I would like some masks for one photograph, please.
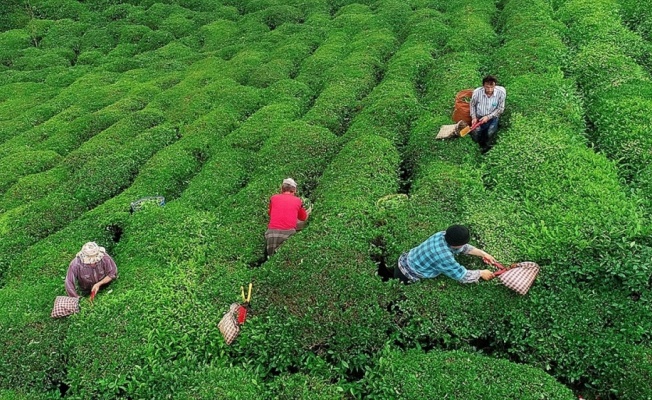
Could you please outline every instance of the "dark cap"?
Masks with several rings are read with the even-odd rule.
[[[466,244],[469,242],[470,236],[469,230],[464,226],[460,225],[452,225],[446,230],[445,235],[445,239],[448,245],[453,246],[461,246]]]

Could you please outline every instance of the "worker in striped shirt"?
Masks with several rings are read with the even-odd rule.
[[[493,145],[498,125],[499,119],[505,108],[506,91],[504,87],[498,86],[496,77],[489,75],[482,80],[482,86],[474,90],[472,96],[470,104],[470,113],[473,125],[479,121],[483,124],[471,132],[471,136],[474,141],[479,144],[482,154],[486,153]]]
[[[428,278],[434,278],[442,274],[462,283],[476,283],[480,279],[489,280],[495,277],[490,270],[468,270],[457,262],[453,256],[460,254],[467,254],[483,258],[490,262],[495,262],[495,258],[488,253],[469,244],[470,234],[466,227],[459,225],[452,225],[445,231],[437,232],[418,246],[403,254],[399,258],[397,268],[394,269],[394,277],[405,283],[411,283]]]

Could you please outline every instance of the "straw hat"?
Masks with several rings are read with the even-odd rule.
[[[77,254],[81,259],[84,264],[93,264],[99,262],[103,258],[106,253],[105,248],[99,246],[94,242],[88,242],[84,244],[80,252]]]

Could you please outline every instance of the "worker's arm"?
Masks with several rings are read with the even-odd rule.
[[[494,117],[499,117],[504,112],[505,106],[506,93],[502,89],[501,92],[499,96],[498,97],[498,105],[496,109],[488,116],[490,116],[489,120],[490,119]]]
[[[107,284],[113,280],[117,278],[118,270],[117,272],[117,267],[113,259],[106,253],[100,262],[104,265],[105,277],[94,285],[90,291],[96,293],[102,286]]]
[[[308,217],[309,213],[305,210],[303,206],[302,205],[298,212],[298,220],[301,221],[305,221]]]
[[[484,280],[490,280],[494,278],[494,274],[489,270],[468,270],[464,277],[459,281],[462,283],[477,283],[481,277]]]
[[[490,263],[496,262],[495,258],[490,254],[486,252],[483,250],[473,247],[471,250],[465,253],[471,255],[483,258],[483,259],[487,259]]]
[[[91,293],[97,293],[102,286],[107,284],[113,280],[110,276],[106,276],[105,278],[93,285],[92,290],[91,288]]]
[[[470,115],[472,120],[472,124],[475,124],[477,120],[476,111],[475,109],[477,105],[478,101],[478,96],[476,92],[477,91],[474,91],[471,98],[470,105]]]
[[[76,291],[75,287],[76,273],[76,268],[77,268],[76,264],[77,256],[70,264],[67,273],[65,282],[65,286],[68,296],[77,298],[79,296]]]
[[[485,269],[483,270],[466,270],[464,277],[459,281],[462,283],[476,283],[481,278],[484,280],[489,280],[495,277],[492,271]],[[470,244],[467,244],[453,252],[456,254],[462,253],[485,258],[496,261],[491,255],[480,249],[476,248]]]

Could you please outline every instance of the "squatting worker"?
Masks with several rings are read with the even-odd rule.
[[[459,225],[452,225],[445,231],[437,232],[420,245],[401,255],[398,261],[398,267],[394,271],[394,277],[405,283],[412,283],[421,279],[434,278],[442,274],[463,283],[476,283],[480,279],[489,280],[495,277],[490,270],[468,270],[457,262],[453,256],[460,254],[468,254],[484,258],[491,262],[495,261],[494,257],[486,252],[468,244],[470,236],[469,231],[466,227]]]
[[[83,294],[97,293],[101,287],[106,285],[117,278],[117,268],[115,262],[106,252],[104,248],[99,246],[94,242],[87,242],[82,248],[71,262],[68,269],[65,284],[66,290],[69,296],[74,297],[79,297],[74,284],[77,283]]]
[[[303,206],[302,200],[296,196],[297,184],[293,179],[289,178],[283,180],[281,187],[281,193],[271,196],[268,211],[270,218],[267,231],[265,232],[267,256],[270,256],[275,253],[279,246],[299,229],[303,228],[303,221],[306,221],[311,211],[310,207],[307,211]]]
[[[493,76],[489,75],[484,78],[481,87],[474,89],[470,104],[470,113],[473,124],[480,120],[483,124],[471,132],[471,137],[480,146],[482,153],[487,152],[493,145],[498,127],[499,118],[505,109],[506,92],[505,88],[501,86],[497,86],[497,79]]]

